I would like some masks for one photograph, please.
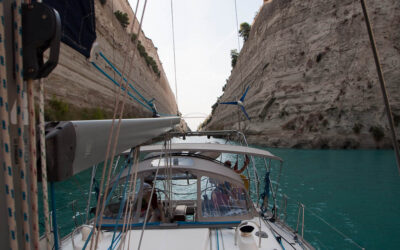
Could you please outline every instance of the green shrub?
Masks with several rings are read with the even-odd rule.
[[[384,132],[382,128],[378,126],[371,126],[369,130],[370,134],[371,132],[376,142],[377,140],[377,142],[381,141],[384,136]]]
[[[57,99],[54,95],[50,101],[49,101],[47,106],[45,106],[45,120],[48,121],[55,121],[68,120],[67,113],[68,115],[69,109],[69,104],[65,102],[60,99]]]
[[[154,73],[156,73],[159,78],[160,76],[160,71],[156,62],[152,57],[148,55],[145,48],[140,41],[138,41],[137,48],[139,52],[140,56],[144,58],[148,67],[149,65],[152,69]],[[132,35],[131,40],[133,36],[134,35]],[[136,39],[136,37],[132,39]]]
[[[244,42],[246,42],[248,39],[251,29],[251,25],[250,25],[246,22],[242,23],[240,25],[239,33],[241,37],[243,37]]]
[[[117,19],[120,23],[123,28],[126,28],[129,24],[129,18],[127,13],[122,12],[118,10],[113,14],[115,15]]]
[[[355,123],[352,129],[355,134],[359,134],[363,126],[363,125],[359,123]]]
[[[137,35],[133,33],[131,35],[131,41],[133,42],[137,39]]]
[[[79,120],[86,120],[103,119],[107,119],[111,118],[111,115],[107,113],[104,109],[98,107],[94,108],[81,108],[71,105],[64,101],[53,96],[51,100],[48,101],[47,105],[45,105],[45,121],[56,121]]]
[[[236,49],[232,49],[234,50],[231,50],[231,64],[232,68],[234,68],[237,62],[237,61],[239,54]]]

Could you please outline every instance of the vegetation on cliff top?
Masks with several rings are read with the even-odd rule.
[[[119,22],[120,22],[121,26],[125,29],[129,24],[130,23],[129,20],[128,14],[120,11],[118,10],[114,12],[114,14]]]
[[[246,22],[242,23],[241,23],[240,27],[239,34],[243,39],[244,43],[245,42],[248,40],[250,33],[251,29],[251,25],[250,25]],[[239,55],[239,51],[238,53],[237,49],[232,49],[230,53],[231,57],[231,64],[232,68],[234,68],[237,62]]]
[[[241,23],[239,31],[239,36],[240,34],[241,38],[242,36],[245,43],[247,41],[250,34],[251,29],[251,25],[250,25],[246,22],[242,23]]]
[[[139,40],[137,44],[137,48],[141,57],[143,57],[145,60],[147,65],[151,67],[154,73],[159,77],[160,77],[160,71],[156,62],[151,56],[149,56],[145,48],[142,44],[140,40]],[[131,34],[131,40],[133,43],[137,39],[137,35],[135,34]]]
[[[230,55],[231,53],[231,64],[232,68],[234,68],[237,62],[237,61],[239,54],[237,50],[236,49],[232,49]]]
[[[159,78],[160,76],[160,71],[156,62],[153,57],[149,56],[145,48],[142,44],[141,41],[138,41],[137,46],[140,56],[144,58],[146,63],[153,71]],[[130,24],[128,14],[117,10],[114,14],[119,22],[124,29]],[[131,40],[133,43],[137,39],[137,35],[135,34],[131,34]]]

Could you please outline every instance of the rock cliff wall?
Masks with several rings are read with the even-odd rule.
[[[158,57],[157,50],[150,39],[146,38],[143,32],[140,34],[139,39],[145,48],[147,52],[155,61],[160,71],[159,75],[156,74],[134,47],[129,34],[134,16],[133,12],[126,0],[121,0],[107,1],[104,6],[97,0],[95,0],[96,22],[97,41],[99,45],[99,49],[121,72],[123,69],[124,61],[128,53],[134,54],[133,65],[130,69],[126,66],[125,72],[130,71],[129,79],[134,87],[148,100],[155,98],[155,103],[157,108],[160,113],[169,114],[177,114],[178,110],[174,95],[169,86],[169,84],[161,63]],[[59,64],[54,71],[45,81],[46,100],[49,101],[54,96],[78,108],[89,108],[98,107],[112,113],[115,103],[115,99],[118,88],[108,79],[104,76],[83,56],[65,44],[61,44],[61,48]],[[125,108],[126,112],[124,117],[148,117],[152,115],[150,111],[137,102],[130,98]],[[116,9],[129,14],[130,24],[125,30],[120,24],[113,14]],[[118,76],[106,62],[102,58],[98,57],[95,61],[104,71],[118,81],[120,80]],[[134,33],[137,33],[137,19],[136,22]],[[139,100],[141,98],[131,90],[130,90]]]
[[[204,129],[236,129],[240,128],[246,132],[251,143],[279,147],[318,148],[370,148],[391,147],[387,120],[364,19],[359,1],[351,0],[306,0],[302,1],[288,0],[272,0],[263,5],[252,27],[249,39],[245,43],[220,101],[229,101],[238,100],[248,85],[250,88],[244,103],[247,111],[251,117],[251,121],[246,120],[240,111],[238,120],[238,106],[218,104]],[[370,18],[373,24],[389,96],[394,114],[397,132],[400,136],[400,0],[388,0],[374,1],[368,0]]]

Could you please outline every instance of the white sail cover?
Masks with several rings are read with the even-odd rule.
[[[50,181],[59,181],[76,174],[94,165],[104,161],[106,153],[109,135],[111,128],[112,120],[89,120],[85,121],[73,121],[57,123],[46,135],[48,172]],[[180,117],[167,117],[165,118],[155,118],[123,119],[121,122],[119,135],[117,139],[116,154],[117,155],[128,149],[135,147],[173,129],[180,121]],[[118,122],[116,119],[114,126],[114,136]]]

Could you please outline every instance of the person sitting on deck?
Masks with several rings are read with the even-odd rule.
[[[236,173],[241,174],[247,167],[249,163],[249,161],[250,161],[248,156],[246,154],[245,159],[245,161],[242,168],[239,171],[238,166],[238,162],[237,160],[234,166],[233,169]],[[231,161],[228,160],[224,162],[224,165],[227,167],[231,168],[232,165]]]

